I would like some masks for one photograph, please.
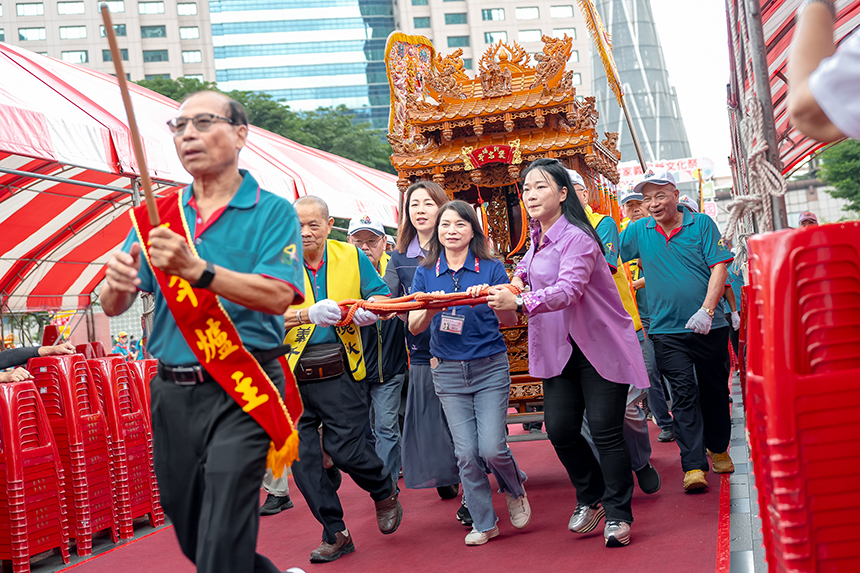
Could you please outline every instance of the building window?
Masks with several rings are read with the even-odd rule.
[[[443,2],[448,2],[461,1],[465,1],[463,0],[443,0]]]
[[[580,62],[578,52],[577,50],[573,50],[570,57],[569,61],[574,62]]]
[[[463,59],[464,69],[468,69],[471,70],[472,68],[472,59],[470,58],[465,58]]]
[[[190,39],[199,39],[200,37],[199,27],[180,27],[180,38],[185,40]]]
[[[426,28],[430,28],[430,17],[414,17],[414,28],[419,29]]]
[[[107,5],[111,13],[125,12],[124,0],[108,0],[102,3]]]
[[[507,42],[507,33],[503,31],[499,31],[495,32],[484,32],[484,39],[485,43],[490,44],[494,44],[500,41],[504,43]]]
[[[183,63],[202,63],[202,51],[198,50],[193,51],[182,51],[182,57]]]
[[[46,28],[18,28],[19,38],[20,41],[31,41],[46,40]]]
[[[168,62],[168,50],[143,50],[143,62]]]
[[[415,6],[424,6],[428,5],[428,0],[411,0],[412,5]]]
[[[470,40],[469,36],[449,36],[447,39],[448,48],[465,47],[470,47]]]
[[[162,25],[158,26],[141,26],[141,38],[164,38],[167,36],[166,31],[166,26]]]
[[[0,29],[0,42],[5,42],[5,30],[1,28]]]
[[[572,74],[572,84],[575,85],[581,85],[582,83],[581,74],[579,73],[576,73]]]
[[[114,34],[118,37],[123,37],[127,36],[126,24],[113,24]],[[105,28],[102,24],[100,27],[100,36],[105,38]]]
[[[518,33],[518,41],[522,43],[535,42],[540,42],[542,34],[540,30],[520,30]]]
[[[105,62],[112,62],[112,55],[110,50],[102,50],[103,60]],[[124,61],[128,61],[128,49],[121,49],[121,59]]]
[[[538,19],[540,16],[538,7],[517,7],[516,10],[516,18],[519,20],[523,20]]]
[[[447,25],[462,24],[467,24],[467,13],[451,13],[449,14],[445,14],[445,22]]]
[[[79,64],[88,63],[88,51],[84,50],[77,51],[65,51],[61,52],[61,59],[65,62],[75,64]]]
[[[189,15],[196,15],[198,12],[196,3],[177,3],[177,11],[178,15],[182,16]]]
[[[139,14],[143,15],[148,14],[163,14],[165,11],[164,2],[139,2],[138,4]]]
[[[0,4],[0,17],[2,17],[3,13],[2,4]]]
[[[563,5],[559,6],[550,6],[550,18],[570,18],[574,16],[573,7],[572,5]]]
[[[85,26],[61,26],[59,30],[60,35],[60,39],[68,40],[69,39],[83,39],[87,37],[87,30]]]
[[[167,79],[170,79],[170,74],[146,74],[145,77],[146,80]]]
[[[73,2],[57,2],[57,14],[62,15],[83,14],[85,11],[85,3],[81,1],[77,1]]]
[[[16,5],[17,16],[37,16],[44,15],[44,3],[22,3]]]
[[[502,8],[495,9],[482,9],[482,19],[485,21],[500,21],[505,20],[505,10]]]
[[[576,33],[575,28],[558,28],[553,30],[553,38],[562,38],[566,35],[575,40],[576,38]]]
[[[201,74],[193,74],[189,75],[184,75],[183,77],[187,79],[197,80],[202,82],[203,80],[204,82],[204,76]]]

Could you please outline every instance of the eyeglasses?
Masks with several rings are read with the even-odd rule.
[[[354,245],[360,248],[366,246],[369,248],[374,248],[379,242],[382,237],[378,236],[375,238],[362,241],[355,238],[350,237],[350,242]]]
[[[177,117],[168,121],[167,124],[173,134],[177,135],[181,135],[190,121],[194,126],[197,131],[202,132],[208,131],[216,121],[222,121],[232,125],[235,125],[233,120],[219,115],[208,113],[196,114],[193,118],[181,117]]]

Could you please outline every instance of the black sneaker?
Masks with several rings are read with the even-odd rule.
[[[661,486],[661,479],[659,474],[649,461],[649,463],[641,469],[635,472],[640,489],[647,494],[652,494],[657,492]]]
[[[342,472],[335,466],[330,467],[325,470],[336,492],[340,488],[342,481]]]
[[[464,500],[456,515],[457,520],[463,525],[467,527],[472,527],[473,521],[469,510]]]
[[[264,503],[260,508],[260,516],[275,515],[286,509],[291,509],[294,505],[288,496],[276,496],[269,493]]]
[[[662,429],[658,436],[658,442],[671,442],[675,441],[675,434],[673,426],[669,426]]]
[[[457,497],[459,493],[459,484],[453,484],[453,485],[437,487],[437,492],[440,498],[444,500],[448,500],[453,499]]]

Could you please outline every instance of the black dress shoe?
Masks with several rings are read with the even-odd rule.
[[[260,508],[260,515],[262,516],[275,515],[286,509],[291,509],[294,505],[288,496],[276,496],[269,493],[264,503]]]
[[[437,492],[440,498],[444,500],[454,499],[458,496],[459,492],[459,484],[453,484],[453,485],[437,487]]]
[[[342,472],[335,466],[330,467],[325,470],[336,492],[342,484]]]
[[[402,520],[403,512],[402,508],[399,502],[396,486],[389,497],[381,501],[375,502],[376,514],[379,530],[384,534],[390,534],[395,532],[398,528]]]
[[[652,494],[657,492],[661,486],[661,479],[659,474],[650,462],[645,467],[635,472],[640,489],[647,494]]]
[[[472,527],[473,521],[469,510],[464,500],[456,515],[457,520],[463,525],[467,527]]]

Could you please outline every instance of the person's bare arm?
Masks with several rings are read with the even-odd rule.
[[[809,77],[824,59],[833,55],[835,49],[833,37],[834,20],[828,7],[820,3],[811,3],[800,14],[794,34],[790,57],[788,63],[788,107],[791,123],[804,134],[820,141],[828,142],[843,138],[844,134],[834,125],[821,108],[809,88]]]
[[[735,296],[733,289],[731,285],[727,285],[724,292],[724,296],[730,308],[731,312],[737,312]]]
[[[710,309],[716,309],[718,303],[725,291],[725,283],[727,276],[727,269],[725,263],[720,263],[711,267],[711,275],[709,280],[707,292],[703,307]]]

